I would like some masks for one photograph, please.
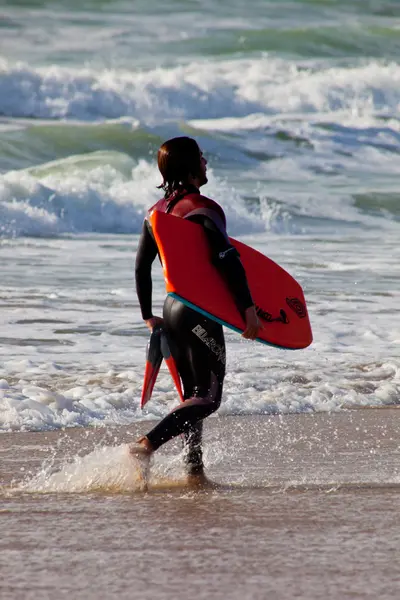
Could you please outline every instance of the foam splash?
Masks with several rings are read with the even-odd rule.
[[[123,444],[116,446],[100,446],[84,456],[77,455],[56,465],[54,458],[45,461],[38,473],[27,478],[12,488],[13,492],[44,493],[116,493],[143,492],[149,489],[167,489],[186,485],[183,455],[184,451],[167,455],[160,452],[152,457],[148,472],[143,470],[143,465],[129,454],[129,444]],[[206,448],[204,455],[204,462],[207,467],[222,460],[222,445],[217,442]]]
[[[56,471],[53,463],[45,464],[37,474],[17,486],[18,491],[45,493],[77,493],[101,491],[140,491],[144,489],[145,483],[141,469],[129,454],[128,445],[112,447],[101,447],[97,448],[85,456],[75,456],[71,461],[65,462]]]

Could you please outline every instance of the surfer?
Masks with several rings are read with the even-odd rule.
[[[247,339],[256,339],[260,324],[248,286],[245,272],[237,250],[230,244],[226,229],[226,220],[222,208],[214,201],[201,195],[199,188],[207,183],[207,162],[195,140],[188,137],[176,137],[165,142],[158,151],[158,167],[164,182],[159,186],[164,192],[164,197],[149,210],[144,222],[136,256],[135,273],[137,294],[143,319],[151,332],[160,326],[166,332],[183,386],[184,402],[171,412],[147,434],[130,446],[130,452],[138,458],[147,458],[163,444],[180,434],[184,436],[187,449],[186,462],[189,481],[200,484],[206,481],[202,457],[202,424],[204,419],[217,410],[220,405],[225,374],[225,345],[222,325],[205,317],[176,299],[169,296],[164,300],[163,317],[152,315],[152,287],[151,268],[158,251],[151,229],[149,217],[154,209],[202,224],[209,244],[211,259],[224,278],[245,321],[246,326],[242,336]]]

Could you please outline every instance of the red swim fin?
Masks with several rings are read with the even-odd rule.
[[[155,328],[150,336],[150,339],[147,345],[146,354],[146,364],[140,405],[142,409],[149,400],[151,396],[163,358],[161,350],[161,328]]]
[[[161,335],[160,343],[162,355],[166,363],[171,375],[179,395],[181,401],[184,402],[184,400],[181,382],[180,376],[174,359],[171,352],[167,336],[165,332],[162,332]]]

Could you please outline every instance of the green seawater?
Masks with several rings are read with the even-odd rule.
[[[29,231],[31,214],[24,206],[39,205],[45,210],[46,199],[62,197],[63,206],[70,198],[87,203],[93,193],[99,194],[97,202],[109,202],[117,183],[135,181],[134,203],[138,195],[151,202],[157,178],[155,163],[157,148],[165,139],[178,135],[194,135],[208,157],[212,184],[209,194],[232,197],[237,206],[257,208],[260,217],[281,230],[308,231],[308,227],[346,227],[349,223],[369,227],[398,223],[397,200],[399,195],[397,162],[400,149],[400,2],[385,0],[300,0],[284,1],[201,0],[133,1],[79,0],[37,1],[4,0],[0,16],[0,215],[6,231]],[[24,227],[15,226],[15,207],[23,213]],[[116,223],[116,231],[126,224]],[[77,192],[76,178],[82,185]]]

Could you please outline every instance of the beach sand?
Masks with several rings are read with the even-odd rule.
[[[203,598],[256,599],[397,598],[400,592],[399,557],[400,541],[400,520],[398,516],[400,413],[396,408],[367,409],[281,416],[221,417],[207,419],[205,430],[205,454],[208,477],[217,485],[210,489],[190,489],[185,481],[179,442],[166,445],[154,459],[146,492],[136,463],[129,457],[126,444],[148,429],[149,422],[123,427],[4,434],[0,436],[1,470],[1,563],[0,598],[7,599],[171,599]]]

